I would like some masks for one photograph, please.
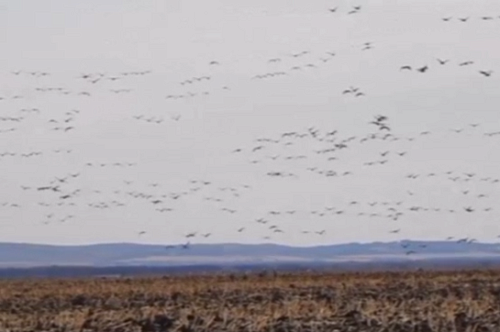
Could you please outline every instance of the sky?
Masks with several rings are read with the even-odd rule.
[[[165,243],[211,243],[226,242],[307,245],[411,239],[432,240],[471,238],[493,243],[500,234],[500,167],[500,139],[499,94],[500,78],[500,3],[492,0],[388,1],[299,1],[269,0],[75,1],[0,0],[0,173],[0,241],[69,244],[112,242]],[[388,131],[372,123],[377,115],[385,115]],[[493,70],[489,78],[479,72]],[[358,90],[344,94],[351,86]],[[355,5],[362,8],[350,14]],[[400,70],[408,64],[413,70]],[[425,73],[415,70],[427,66]]]

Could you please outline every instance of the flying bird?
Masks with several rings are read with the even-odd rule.
[[[459,66],[466,66],[474,64],[474,62],[472,61],[466,61],[461,63],[460,62]]]
[[[490,77],[492,75],[493,71],[491,70],[487,71],[480,71],[478,72],[486,77]]]
[[[419,72],[424,73],[428,70],[428,66],[427,65],[420,68],[417,68],[417,72],[418,70]]]

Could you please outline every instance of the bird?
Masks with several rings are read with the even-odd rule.
[[[466,61],[462,62],[458,65],[461,66],[466,66],[474,64],[474,62],[472,61]]]
[[[490,77],[492,75],[493,71],[492,70],[486,71],[482,70],[478,72],[486,77]]]
[[[401,66],[400,69],[401,70],[412,70],[412,67],[408,65],[403,65],[405,66]]]
[[[45,186],[43,187],[38,187],[37,190],[40,191],[51,190],[55,192],[59,192],[60,191],[59,186]]]
[[[428,70],[428,66],[426,65],[420,68],[417,68],[417,72],[418,71],[422,73],[424,73]]]
[[[339,7],[334,7],[336,8],[330,8],[329,11],[332,12],[336,12],[338,8]]]
[[[436,59],[441,65],[445,65],[448,61],[449,63],[449,59],[445,60],[442,60],[438,58]]]

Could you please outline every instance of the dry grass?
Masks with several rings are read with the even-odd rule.
[[[467,332],[500,331],[500,274],[495,271],[461,272],[365,273],[335,274],[299,274],[236,276],[221,275],[128,279],[40,280],[0,281],[0,331],[163,331],[274,331],[278,332],[309,331],[398,331],[443,332],[448,331]]]

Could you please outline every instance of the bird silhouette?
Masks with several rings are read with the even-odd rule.
[[[427,65],[419,68],[417,68],[417,72],[418,71],[422,73],[424,73],[428,70],[428,66]]]
[[[479,73],[486,77],[490,77],[493,73],[493,71],[491,70],[487,71],[479,71]]]
[[[474,62],[472,61],[464,61],[466,62],[462,62],[458,65],[461,66],[466,66],[474,64]]]

